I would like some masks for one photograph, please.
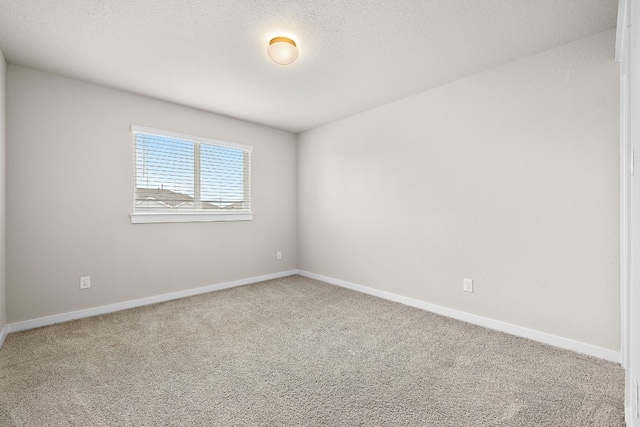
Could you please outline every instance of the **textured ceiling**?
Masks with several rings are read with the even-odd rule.
[[[615,27],[618,0],[268,0],[0,0],[0,46],[7,61],[296,132],[306,130],[522,58]],[[278,66],[265,55],[269,39],[277,35],[293,36],[300,49],[299,59],[290,66]]]

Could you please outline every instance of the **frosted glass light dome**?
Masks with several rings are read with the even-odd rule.
[[[275,62],[281,65],[286,65],[290,64],[296,60],[298,56],[298,49],[295,42],[291,39],[286,37],[275,37],[269,42],[268,53],[270,58]]]

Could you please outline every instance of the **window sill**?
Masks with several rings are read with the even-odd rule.
[[[173,212],[138,212],[130,214],[131,224],[150,223],[174,223],[197,222],[237,221],[251,221],[253,218],[253,213],[247,212],[218,212],[214,213],[206,212],[183,212],[179,213]]]

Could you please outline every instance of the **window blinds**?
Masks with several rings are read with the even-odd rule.
[[[207,212],[251,212],[251,157],[252,147],[244,145],[155,129],[132,126],[135,148],[135,179],[134,212],[150,212],[157,211],[186,213],[190,211]]]

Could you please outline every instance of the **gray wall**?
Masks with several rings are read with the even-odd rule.
[[[81,309],[294,269],[296,265],[296,136],[290,133],[70,79],[10,64],[7,74],[7,290],[8,322],[14,322]],[[133,151],[130,124],[135,124],[254,145],[252,173],[254,221],[240,222],[161,224],[131,224],[129,220],[133,195]],[[79,291],[79,276],[91,275],[91,289]],[[277,262],[275,254],[280,249],[284,258]]]
[[[6,191],[5,183],[6,179],[6,164],[5,159],[6,135],[6,65],[2,51],[0,51],[0,332],[7,322],[6,310],[7,306],[6,301],[5,246],[5,238],[6,216],[5,203],[6,199],[5,195]]]
[[[613,61],[615,31],[608,31],[298,135],[298,268],[304,270],[617,351],[619,347],[619,232],[618,65]],[[461,290],[464,277],[474,279],[476,290],[472,295]]]

